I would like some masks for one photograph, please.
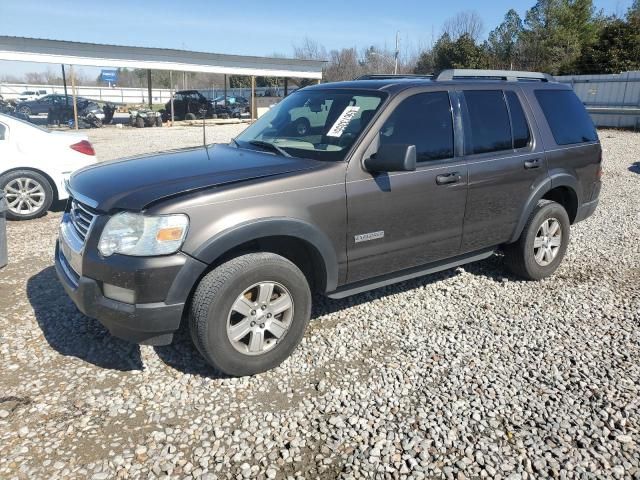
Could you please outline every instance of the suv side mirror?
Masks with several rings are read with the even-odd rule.
[[[385,172],[408,171],[414,171],[416,168],[416,150],[415,145],[399,144],[383,144],[378,147],[378,151],[369,158],[364,160],[364,166],[367,171],[372,172]]]

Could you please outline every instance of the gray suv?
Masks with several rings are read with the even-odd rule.
[[[291,354],[302,337],[310,317],[313,291],[339,298],[489,257],[500,248],[510,270],[524,279],[537,280],[553,274],[564,256],[569,242],[570,225],[592,215],[598,203],[602,161],[600,142],[590,118],[571,89],[542,74],[517,71],[444,71],[436,79],[388,77],[318,85],[301,89],[280,102],[229,144],[185,149],[91,166],[73,174],[67,186],[71,197],[62,219],[56,250],[56,267],[61,282],[80,310],[104,324],[113,335],[138,343],[160,345],[169,343],[182,322],[187,322],[194,344],[209,364],[228,375],[250,375],[275,367]]]

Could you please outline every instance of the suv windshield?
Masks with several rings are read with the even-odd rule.
[[[339,90],[303,90],[295,92],[273,107],[235,139],[237,145],[241,147],[275,152],[282,151],[292,156],[331,161],[342,161],[352,145],[371,120],[383,101],[386,94],[380,92]],[[265,142],[274,145],[277,149],[265,144]]]

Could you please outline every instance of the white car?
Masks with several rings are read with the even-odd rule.
[[[0,114],[0,190],[4,191],[6,201],[8,205],[7,218],[15,220],[24,220],[36,218],[45,214],[54,201],[63,200],[69,197],[64,184],[72,172],[82,167],[96,163],[97,159],[93,147],[85,134],[50,131],[27,122],[4,114]]]
[[[17,100],[20,101],[27,101],[36,100],[48,94],[47,90],[42,89],[38,90],[30,90],[24,91],[18,95]]]

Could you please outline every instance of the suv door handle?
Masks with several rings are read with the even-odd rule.
[[[457,172],[451,172],[453,173],[449,173],[436,176],[436,183],[439,185],[451,184],[460,182],[462,179],[461,175]]]
[[[538,158],[536,159],[528,160],[524,162],[524,168],[526,169],[530,169],[539,168],[540,166],[540,159]]]

